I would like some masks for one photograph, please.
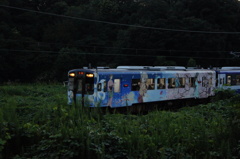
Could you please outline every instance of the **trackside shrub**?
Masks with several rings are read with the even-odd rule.
[[[24,159],[31,158],[35,159],[48,158],[57,159],[66,158],[73,159],[77,158],[112,159],[129,158],[154,159],[159,158],[163,159],[176,158],[238,158],[240,151],[240,107],[239,96],[232,96],[225,100],[220,100],[204,105],[200,105],[192,107],[185,107],[176,111],[152,111],[145,115],[128,113],[122,114],[116,112],[110,113],[101,109],[85,109],[78,105],[67,105],[66,88],[61,85],[53,85],[39,84],[37,85],[30,85],[0,86],[0,89],[3,95],[0,101],[0,157],[5,158]]]
[[[217,88],[219,89],[215,89],[215,91],[214,89],[215,95],[212,99],[213,102],[216,101],[227,99],[228,99],[236,95],[236,92],[233,90],[229,88],[230,89]]]

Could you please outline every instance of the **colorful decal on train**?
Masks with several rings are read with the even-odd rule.
[[[213,80],[215,75],[211,72],[207,72],[205,73],[201,72],[185,73],[182,72],[173,74],[174,73],[148,73],[144,71],[140,71],[140,72],[133,75],[121,75],[121,79],[117,74],[100,75],[96,72],[94,75],[95,80],[94,85],[94,94],[85,94],[84,97],[85,106],[95,107],[102,106],[116,107],[127,106],[131,106],[132,104],[150,102],[160,101],[181,99],[192,98],[206,98],[210,96],[214,95],[215,81]],[[82,98],[82,94],[78,93],[76,96],[78,103],[81,103]],[[137,88],[133,88],[133,83],[131,82],[135,79],[139,79],[139,82],[134,86]],[[69,92],[69,96],[73,97],[72,96],[72,92]],[[125,82],[125,86],[123,85]],[[73,98],[69,98],[70,100]]]

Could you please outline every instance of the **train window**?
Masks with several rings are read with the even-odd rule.
[[[179,78],[180,87],[179,85],[180,88],[184,88],[185,86],[186,81],[185,78]]]
[[[231,85],[231,76],[227,76],[227,85]]]
[[[158,79],[157,80],[157,89],[165,89],[165,78],[160,78]]]
[[[140,79],[132,79],[132,83],[131,88],[132,91],[139,91],[140,87]]]
[[[148,90],[154,90],[155,88],[155,80],[153,79],[147,79],[147,82]]]
[[[236,77],[232,77],[231,85],[237,85],[237,82]]]
[[[178,88],[181,86],[179,78],[175,78],[175,87]]]
[[[236,75],[236,85],[240,85],[240,75]]]
[[[226,84],[229,85],[240,85],[240,75],[238,74],[239,75],[232,74],[234,75],[227,75]]]
[[[175,78],[169,78],[168,81],[168,88],[175,88]]]
[[[101,91],[102,89],[102,83],[98,83],[97,87],[97,91]]]
[[[85,90],[87,94],[93,94],[94,92],[94,78],[86,78],[85,83]]]
[[[209,80],[209,84],[211,87],[213,83],[211,82],[213,82],[211,77]]]
[[[94,88],[93,84],[87,83],[86,82],[85,89],[87,94],[93,94],[94,90]]]
[[[207,87],[208,83],[207,79],[204,75],[204,77],[202,77],[202,87]]]
[[[116,93],[120,92],[120,79],[114,79],[114,92]]]
[[[190,78],[189,79],[189,86],[191,87],[195,87],[195,79],[196,78],[192,77]]]

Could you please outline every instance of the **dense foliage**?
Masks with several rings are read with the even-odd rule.
[[[234,52],[239,51],[240,29],[240,6],[239,1],[235,0],[120,0],[12,0],[1,0],[0,5],[0,15],[1,19],[0,26],[0,82],[16,80],[17,81],[34,81],[65,80],[68,69],[78,68],[89,65],[90,62],[94,66],[141,65],[178,65],[189,66],[201,65],[205,67],[213,66],[234,65],[238,65],[239,60],[234,58],[230,51]],[[234,34],[220,33],[215,32],[239,32]]]
[[[153,111],[145,115],[139,115],[102,112],[97,109],[90,111],[79,107],[66,105],[66,88],[60,85],[44,85],[36,84],[34,85],[22,85],[0,86],[0,92],[1,96],[0,103],[0,158],[26,159],[28,158],[39,159],[92,158],[102,158],[106,159],[119,158],[140,158],[144,159],[151,158],[200,158],[238,158],[240,155],[240,105],[239,96],[235,96],[226,100],[216,101],[210,104],[184,108],[176,112],[166,111]]]

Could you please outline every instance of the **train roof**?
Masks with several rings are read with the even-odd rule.
[[[239,73],[240,71],[240,67],[236,67],[238,66],[234,67],[224,67],[216,69],[217,72],[220,73]]]
[[[69,72],[76,71],[82,71],[97,72],[95,71],[102,72],[122,72],[126,73],[131,72],[131,73],[136,72],[143,72],[141,71],[148,72],[152,72],[150,73],[157,72],[165,72],[165,73],[169,72],[169,73],[174,71],[175,72],[190,72],[207,72],[214,72],[214,70],[206,69],[188,69],[182,66],[119,66],[116,68],[100,67],[88,69],[89,68],[78,69],[74,69],[69,71]]]
[[[219,70],[240,70],[240,67],[223,67]]]

